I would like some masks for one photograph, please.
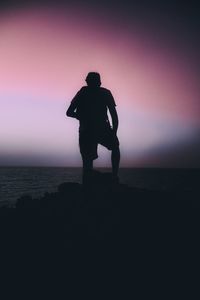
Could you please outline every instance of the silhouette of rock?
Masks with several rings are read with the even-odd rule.
[[[13,242],[11,249],[18,247],[23,254],[24,248],[28,246],[33,251],[43,251],[44,254],[50,253],[54,256],[56,252],[58,258],[62,253],[65,257],[65,250],[71,248],[75,249],[75,251],[87,254],[92,248],[97,246],[100,252],[104,246],[106,250],[110,247],[115,250],[124,247],[124,243],[128,242],[137,244],[141,242],[147,232],[151,243],[152,232],[159,229],[160,224],[154,219],[156,215],[162,223],[162,212],[167,212],[167,217],[164,225],[168,228],[171,225],[170,212],[185,205],[185,199],[187,199],[187,207],[190,200],[191,194],[175,190],[167,191],[152,191],[143,189],[133,188],[123,184],[113,183],[113,179],[111,174],[94,173],[90,183],[84,184],[65,182],[58,186],[57,192],[51,193],[46,193],[40,198],[34,200],[31,196],[25,195],[17,200],[16,207],[9,219],[7,216],[2,226],[7,229],[6,237],[12,238]],[[159,232],[159,238],[163,233]],[[152,229],[148,229],[150,225]]]
[[[176,205],[176,201],[179,197],[183,197],[183,192],[175,190],[167,191],[148,190],[130,187],[124,184],[117,183],[117,181],[113,179],[112,174],[94,171],[89,174],[85,180],[84,184],[66,182],[59,185],[57,192],[51,193],[45,193],[44,196],[38,199],[32,199],[32,197],[27,195],[17,199],[16,208],[36,208],[51,213],[56,209],[57,212],[64,213],[63,209],[75,208],[79,209],[84,208],[122,208],[126,209],[133,208],[138,205],[141,206],[147,206],[151,207],[156,206],[165,206]]]
[[[9,201],[2,201],[1,199],[0,203],[0,207],[1,209],[10,207],[9,203],[7,202]]]

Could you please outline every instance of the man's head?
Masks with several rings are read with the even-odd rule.
[[[100,87],[101,83],[100,74],[96,72],[89,72],[86,78],[86,82],[88,86],[95,87]]]

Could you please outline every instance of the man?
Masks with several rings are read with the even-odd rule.
[[[83,175],[91,172],[93,168],[93,160],[98,158],[97,149],[98,143],[104,146],[111,151],[112,172],[114,180],[118,178],[118,173],[120,158],[119,142],[117,137],[118,121],[118,115],[115,107],[116,105],[113,96],[109,90],[101,87],[101,81],[99,73],[93,72],[89,72],[86,78],[87,86],[82,87],[73,99],[66,113],[67,116],[78,119],[80,123],[79,132],[79,142],[80,150],[83,162]],[[112,120],[112,126],[111,128],[107,113],[107,109],[109,110]]]

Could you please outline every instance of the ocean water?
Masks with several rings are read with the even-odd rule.
[[[81,168],[37,167],[0,167],[0,202],[8,201],[11,205],[14,204],[19,197],[25,194],[29,194],[34,198],[42,196],[46,192],[52,192],[57,190],[58,185],[64,182],[76,182],[81,183]],[[136,188],[140,188],[162,190],[174,189],[189,190],[194,190],[199,187],[200,171],[199,169],[158,169],[150,168],[146,169],[130,168],[121,168],[119,174],[120,182]],[[111,171],[108,169],[99,169],[106,173]]]

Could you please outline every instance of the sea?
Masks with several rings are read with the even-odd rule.
[[[82,172],[81,168],[55,167],[0,167],[0,204],[5,202],[9,203],[10,207],[14,207],[17,199],[23,195],[29,195],[33,198],[42,197],[45,192],[55,192],[60,184],[64,182],[73,182],[82,183]],[[150,168],[121,168],[119,172],[120,183],[136,188],[151,190],[172,190],[172,189],[184,191],[193,191],[199,189],[200,177],[200,169],[172,169]],[[106,168],[100,168],[99,171],[106,172],[111,172],[111,170]]]

